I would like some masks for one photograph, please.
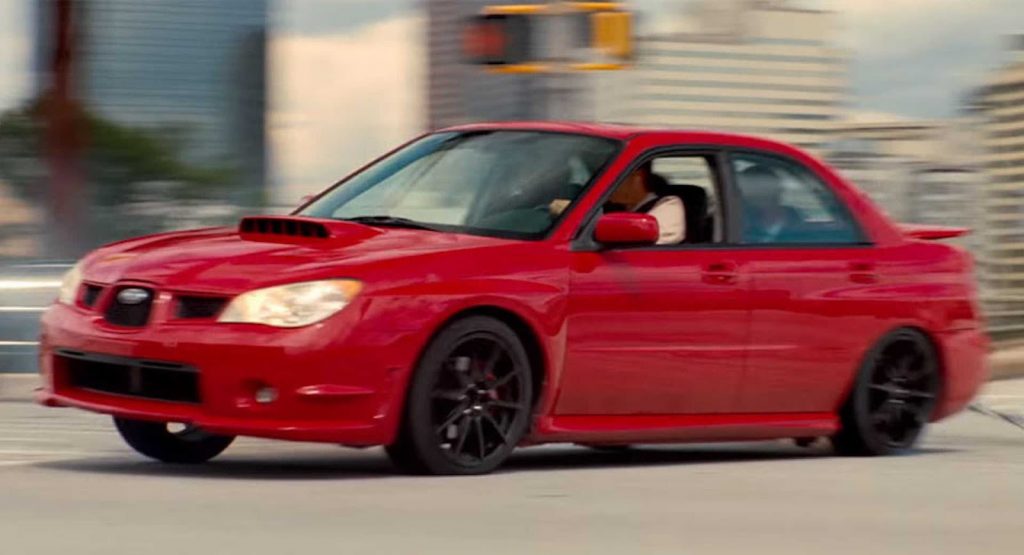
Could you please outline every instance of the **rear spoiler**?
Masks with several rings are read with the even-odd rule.
[[[906,237],[923,240],[935,240],[946,239],[964,236],[970,233],[970,229],[962,227],[943,226],[918,224],[897,224],[897,228]]]

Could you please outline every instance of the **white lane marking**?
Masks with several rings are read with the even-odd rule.
[[[0,313],[6,312],[15,313],[40,313],[45,311],[46,307],[15,306],[0,306]]]
[[[32,431],[39,433],[53,434],[55,438],[58,436],[62,437],[73,436],[79,434],[98,434],[111,435],[112,437],[116,437],[116,432],[112,429],[102,429],[88,430],[84,429],[80,430],[73,430],[53,428],[48,428],[44,429],[40,428]]]
[[[25,452],[25,454],[32,455],[28,458],[9,460],[0,460],[0,467],[24,466],[33,464],[59,461],[79,458],[93,454],[82,451],[58,451],[40,452]]]
[[[58,456],[79,456],[88,452],[77,450],[40,450],[18,449],[0,449],[0,457],[21,456],[47,457]]]
[[[1024,395],[1004,394],[986,394],[981,396],[981,398],[986,399],[1017,399],[1024,400]]]
[[[28,433],[34,433],[41,430],[52,431],[66,431],[74,433],[81,432],[92,432],[106,430],[113,430],[112,426],[107,427],[106,423],[68,423],[40,421],[38,422],[0,422],[0,430],[12,432],[18,431]]]
[[[4,437],[0,437],[0,443],[6,442],[13,443],[41,443],[56,444],[65,443],[57,439],[51,438],[27,437],[17,437],[8,436]]]
[[[24,290],[47,289],[54,289],[60,287],[62,281],[56,280],[0,280],[0,290]]]
[[[13,346],[38,346],[40,342],[36,341],[0,341],[0,347]]]

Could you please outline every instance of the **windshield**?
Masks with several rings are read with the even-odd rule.
[[[579,135],[525,131],[473,131],[434,134],[412,143],[356,175],[300,211],[304,216],[361,221],[373,225],[389,225],[527,238],[542,237],[595,177],[618,149],[619,143],[608,139]]]

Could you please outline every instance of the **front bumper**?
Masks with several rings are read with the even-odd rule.
[[[348,310],[319,324],[300,329],[277,329],[264,326],[207,322],[156,322],[144,328],[130,330],[111,326],[96,314],[77,307],[56,304],[43,315],[40,362],[43,386],[37,394],[37,402],[47,406],[68,406],[130,418],[191,423],[215,433],[361,445],[386,444],[392,442],[400,415],[405,384],[418,352],[417,338],[411,333],[375,330],[358,322],[366,310]],[[149,361],[175,362],[197,369],[199,403],[174,402],[110,393],[76,386],[69,378],[68,360],[57,353],[62,350]],[[256,403],[255,391],[268,387],[276,389],[277,399],[268,403]]]

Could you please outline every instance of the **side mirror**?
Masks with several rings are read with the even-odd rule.
[[[594,239],[598,242],[605,245],[655,245],[659,238],[659,226],[657,220],[649,214],[625,212],[617,212],[602,215],[597,223],[594,234]]]
[[[316,196],[312,194],[308,194],[302,196],[299,201],[299,206],[302,206],[310,202],[310,201]]]

